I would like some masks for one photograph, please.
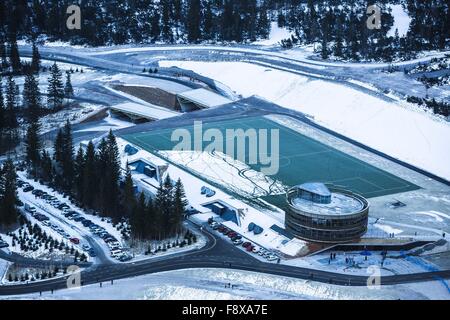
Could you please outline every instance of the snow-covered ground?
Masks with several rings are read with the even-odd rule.
[[[10,265],[10,263],[9,262],[2,259],[0,259],[0,283],[2,283],[5,276]]]
[[[303,248],[304,242],[296,242],[295,251],[286,237],[279,234],[270,228],[274,225],[277,225],[283,229],[284,217],[283,212],[277,211],[261,211],[243,202],[205,182],[201,179],[182,169],[165,161],[162,154],[161,157],[152,154],[144,150],[139,149],[138,153],[132,156],[128,156],[124,151],[125,147],[128,142],[119,137],[117,140],[121,155],[122,167],[125,168],[127,162],[131,164],[136,161],[142,159],[158,166],[165,168],[163,179],[168,174],[175,182],[179,177],[185,187],[186,197],[189,201],[189,205],[201,213],[192,216],[195,221],[204,223],[211,217],[219,218],[203,205],[217,201],[221,201],[230,207],[243,213],[239,216],[239,226],[230,221],[223,222],[223,224],[242,235],[256,244],[270,250],[278,250],[285,253],[294,255]],[[155,194],[159,185],[158,181],[143,174],[132,172],[133,179],[139,191],[149,192]],[[253,222],[265,229],[262,234],[256,235],[252,232],[248,231],[248,225]],[[209,198],[201,194],[201,189],[204,185],[217,192],[215,195]]]
[[[258,45],[268,46],[277,45],[279,44],[281,40],[284,40],[289,38],[294,34],[285,28],[281,28],[279,27],[277,22],[272,22],[271,25],[271,30],[268,39],[253,42],[253,44]]]
[[[53,294],[46,292],[41,295],[31,294],[19,296],[0,297],[0,299],[21,299],[32,300],[47,299],[70,300],[97,300],[101,299],[128,300],[183,300],[187,298],[198,300],[252,300],[256,299],[301,300],[352,300],[356,299],[393,300],[399,299],[406,300],[414,300],[437,299],[448,300],[450,296],[447,281],[446,285],[438,281],[402,285],[384,286],[378,289],[370,289],[366,287],[354,287],[350,289],[346,287],[284,277],[249,272],[220,269],[188,269],[168,272],[115,281],[113,285],[106,283],[100,289],[98,285],[92,285],[77,289],[57,291]]]
[[[246,164],[232,158],[224,153],[218,152],[211,153],[195,151],[160,151],[159,153],[169,160],[188,168],[197,174],[201,175],[210,181],[214,181],[226,187],[227,189],[247,197],[257,197],[264,196],[268,194],[280,194],[285,193],[286,187],[280,182],[274,180],[260,172],[252,169]]]
[[[389,102],[346,86],[321,80],[312,80],[306,77],[266,67],[237,62],[161,61],[162,66],[174,66],[195,71],[200,74],[220,81],[245,97],[255,94],[288,108],[297,110],[313,116],[316,121],[327,127],[376,149],[409,163],[450,180],[450,167],[447,163],[450,156],[450,148],[446,139],[450,134],[450,125],[444,120],[434,117],[423,111],[416,110],[409,104],[402,102]]]
[[[399,36],[402,37],[406,36],[407,32],[408,32],[411,20],[411,18],[410,17],[401,4],[398,4],[394,5],[389,5],[389,6],[392,10],[392,14],[394,18],[394,24],[388,33],[388,36],[395,36],[396,29],[397,31],[398,29]]]

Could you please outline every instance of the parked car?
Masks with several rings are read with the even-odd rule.
[[[80,242],[81,241],[77,238],[70,238],[69,240],[70,242],[78,245]]]
[[[0,248],[4,248],[9,247],[9,244],[5,242],[0,240]]]
[[[233,242],[234,245],[238,246],[242,244],[243,242],[243,240],[239,239],[235,240]]]
[[[122,262],[124,262],[132,260],[132,256],[131,256],[128,254],[124,254],[120,256],[118,260]]]
[[[115,258],[118,257],[123,253],[122,250],[116,249],[112,250],[111,251],[111,257]]]
[[[88,220],[84,220],[82,223],[84,227],[88,227],[93,224],[92,221]]]
[[[250,242],[245,242],[241,245],[245,248],[246,248],[252,245],[251,244]]]
[[[274,255],[269,255],[266,259],[269,261],[274,261],[279,259],[278,256]]]
[[[33,206],[31,206],[27,204],[25,204],[25,210],[30,213],[36,213],[36,208]]]
[[[260,248],[256,246],[254,248],[253,246],[252,252],[254,253],[258,253],[260,250]]]
[[[25,184],[26,183],[22,180],[18,179],[16,182],[17,187],[22,188]]]
[[[33,187],[29,185],[27,186],[23,189],[23,192],[29,192],[34,190],[34,187]]]

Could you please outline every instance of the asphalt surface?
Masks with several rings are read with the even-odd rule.
[[[80,272],[81,286],[103,282],[108,282],[121,279],[160,272],[193,268],[221,268],[257,272],[345,286],[367,286],[368,276],[348,275],[312,269],[289,266],[275,263],[263,262],[232,245],[229,241],[222,238],[215,232],[209,230],[205,225],[201,231],[208,241],[203,248],[189,252],[176,254],[167,257],[151,258],[137,262],[129,263],[121,263],[109,265],[97,265]],[[6,285],[0,287],[0,295],[15,295],[58,290],[67,288],[67,276],[59,278],[19,285]],[[438,280],[450,279],[450,270],[444,271],[385,276],[381,277],[381,285],[389,285]]]

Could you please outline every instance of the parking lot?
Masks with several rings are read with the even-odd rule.
[[[57,212],[60,220],[63,219],[67,224],[83,230],[103,241],[109,249],[110,256],[118,261],[123,262],[133,259],[122,246],[119,240],[104,227],[93,221],[99,219],[99,217],[90,216],[74,206],[71,201],[64,202],[57,197],[55,192],[47,192],[43,190],[46,186],[38,187],[35,182],[33,186],[24,180],[18,179],[17,186],[26,194],[32,194],[37,203],[45,204],[54,208],[53,212]],[[53,219],[48,215],[38,211],[36,207],[28,203],[19,203],[25,211],[38,221],[44,226],[48,227],[73,244],[80,247],[91,257],[97,257],[98,252],[87,243],[85,243],[77,237],[73,236],[66,230],[55,223]],[[113,222],[108,218],[100,218],[106,223],[110,224]]]
[[[266,260],[271,262],[280,261],[280,257],[271,251],[259,246],[251,241],[243,237],[243,236],[211,218],[207,221],[212,230],[222,235],[230,241],[234,245],[241,248],[250,254],[254,254]]]

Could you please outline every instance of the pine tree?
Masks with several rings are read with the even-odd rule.
[[[265,3],[263,3],[260,8],[258,16],[258,22],[257,20],[258,25],[257,28],[258,32],[257,33],[258,37],[265,39],[269,37],[271,29],[271,25],[268,13],[268,9]]]
[[[67,99],[73,98],[74,94],[74,91],[71,82],[71,76],[69,71],[67,71],[66,74],[66,81],[64,89],[65,97]]]
[[[148,235],[146,234],[145,225],[146,211],[147,207],[146,200],[144,193],[141,193],[138,200],[134,206],[132,212],[130,221],[131,225],[132,237],[135,239],[145,239]]]
[[[123,205],[125,214],[128,216],[130,215],[135,205],[135,199],[136,199],[135,195],[134,184],[132,178],[131,171],[127,162],[126,171],[124,184],[123,191]]]
[[[53,172],[53,166],[51,158],[47,151],[44,149],[42,152],[41,156],[40,167],[40,175],[44,180],[45,181],[49,182],[52,180]]]
[[[172,234],[172,227],[171,223],[173,212],[173,207],[174,203],[173,198],[173,188],[172,181],[169,175],[167,175],[164,181],[160,186],[157,193],[155,201],[155,205],[158,211],[160,225],[160,229],[162,229],[164,238]]]
[[[202,4],[204,8],[203,21],[202,23],[203,27],[203,33],[202,38],[208,40],[212,40],[214,37],[214,19],[212,10],[212,6],[210,1],[206,0]]]
[[[13,77],[10,75],[8,78],[6,90],[6,102],[5,123],[5,127],[10,129],[14,129],[18,127],[18,123],[16,113],[18,98],[18,88]]]
[[[112,217],[115,221],[119,221],[119,209],[118,211],[120,194],[119,190],[120,168],[119,152],[116,140],[111,130],[108,135],[108,136],[99,143],[99,160],[98,166],[102,172],[100,182],[100,207],[103,213]]]
[[[188,204],[185,193],[183,183],[182,185],[181,179],[178,179],[175,185],[173,201],[174,201],[172,219],[171,218],[172,229],[174,232],[178,232],[181,226],[182,217],[183,217],[186,207]]]
[[[50,69],[50,76],[48,80],[48,105],[55,110],[56,109],[62,106],[63,101],[64,97],[64,86],[62,80],[62,74],[58,66],[55,62]]]
[[[37,80],[33,73],[30,72],[26,75],[25,79],[23,91],[23,104],[27,111],[27,117],[29,122],[33,122],[38,121],[42,106],[41,105],[41,94],[39,89],[39,85]]]
[[[7,52],[6,47],[4,41],[0,39],[0,71],[6,71],[9,65],[7,59]]]
[[[147,206],[144,219],[145,231],[144,231],[146,239],[158,239],[158,232],[160,224],[160,222],[157,213],[158,211],[153,204],[152,200],[148,200]]]
[[[40,54],[35,42],[33,40],[32,49],[32,55],[31,68],[32,72],[37,73],[39,73],[41,64],[41,59]]]
[[[68,119],[62,131],[63,133],[63,150],[61,162],[62,175],[64,183],[63,187],[68,191],[72,190],[73,186],[74,176],[74,151],[72,133],[72,127]]]
[[[16,206],[18,201],[17,192],[16,180],[17,178],[15,169],[12,160],[8,159],[4,164],[0,174],[0,225],[7,226],[14,224],[17,220],[18,216],[18,212]]]
[[[54,147],[54,158],[57,163],[58,167],[56,179],[57,184],[67,191],[71,191],[73,189],[74,175],[74,151],[71,126],[68,119],[64,127],[58,131],[57,136],[55,140]]]
[[[82,198],[85,205],[89,208],[93,208],[98,194],[98,179],[96,163],[97,163],[95,148],[91,140],[88,145],[86,150],[84,170],[83,175],[83,194]]]
[[[60,128],[57,133],[57,135],[54,144],[54,150],[53,159],[57,162],[61,162],[63,158],[63,151],[64,153],[63,147],[64,139],[62,129]]]
[[[321,56],[323,60],[328,59],[329,56],[328,45],[326,38],[327,37],[323,37],[322,39],[321,52]]]
[[[174,41],[171,22],[170,16],[171,12],[171,1],[169,0],[161,0],[162,23],[162,40],[168,43],[172,43]]]
[[[32,122],[28,127],[27,131],[25,145],[26,143],[26,159],[27,163],[31,166],[33,175],[36,176],[37,172],[37,169],[40,164],[40,154],[41,144],[39,136],[39,122]]]
[[[189,0],[188,3],[187,26],[187,33],[188,41],[191,42],[196,42],[200,40],[201,36],[200,26],[201,22],[201,5],[200,0]]]
[[[10,38],[9,46],[8,48],[10,63],[14,74],[20,74],[22,66],[21,63],[15,34],[12,34]]]
[[[85,160],[86,160],[84,152],[82,146],[80,145],[77,152],[75,159],[74,166],[74,178],[75,192],[77,197],[79,201],[83,203],[84,201],[83,197],[84,193],[83,191],[84,183],[83,179],[84,179]]]

